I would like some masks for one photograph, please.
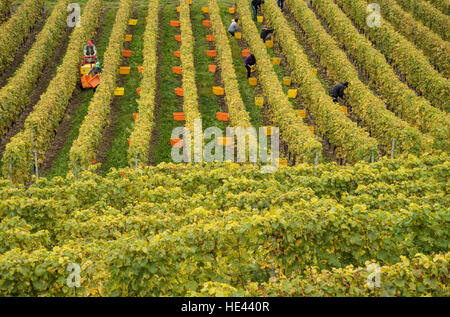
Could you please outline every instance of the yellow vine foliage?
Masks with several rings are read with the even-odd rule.
[[[87,114],[84,119],[79,131],[79,136],[74,142],[70,150],[71,167],[77,162],[81,168],[87,168],[95,158],[97,153],[98,147],[102,137],[102,133],[109,120],[110,107],[116,85],[116,81],[120,64],[122,60],[122,53],[124,40],[132,8],[133,0],[121,0],[109,41],[109,43],[104,55],[103,70],[100,75],[101,81],[89,105]]]
[[[12,16],[9,20],[0,26],[0,73],[4,71],[9,64],[13,61],[15,54],[22,43],[28,36],[31,29],[38,20],[40,16],[46,0],[25,0],[23,3]]]
[[[156,89],[156,75],[158,62],[157,57],[159,22],[159,16],[158,14],[160,6],[159,0],[149,0],[148,17],[148,22],[145,30],[145,34],[143,52],[144,59],[143,66],[143,77],[140,85],[141,91],[138,101],[138,109],[139,115],[135,121],[135,125],[130,137],[130,144],[128,150],[128,159],[130,166],[134,166],[136,155],[139,163],[146,163],[148,159],[150,139],[154,123],[154,116]]]
[[[305,32],[307,40],[310,44],[320,59],[320,63],[327,69],[328,76],[335,82],[349,82],[349,86],[346,91],[347,97],[352,107],[352,112],[358,117],[371,133],[371,136],[377,139],[382,149],[388,153],[391,151],[392,143],[392,138],[396,139],[397,148],[400,153],[407,152],[418,154],[422,153],[431,149],[432,138],[424,136],[416,127],[411,127],[410,125],[399,118],[392,112],[386,109],[386,105],[363,83],[359,79],[358,72],[347,58],[345,52],[341,50],[331,36],[327,33],[313,13],[303,1],[297,0],[293,0],[289,3],[295,18]],[[271,13],[276,10],[276,5],[274,1],[268,0],[265,5]]]
[[[194,40],[191,26],[189,1],[185,0],[180,0],[180,21],[181,41],[180,54],[181,66],[183,70],[182,76],[183,100],[183,109],[185,113],[185,119],[186,117],[185,125],[192,134],[194,126],[194,120],[202,118],[201,117],[199,110],[197,90],[195,75],[194,58],[193,54],[194,50],[193,46],[194,44]]]
[[[210,18],[212,24],[211,28],[215,39],[215,43],[218,53],[218,61],[221,71],[222,80],[224,84],[224,88],[226,92],[225,99],[228,106],[228,110],[230,117],[230,121],[233,126],[247,128],[251,126],[249,114],[246,110],[240,94],[239,87],[233,63],[233,60],[227,34],[221,19],[219,6],[217,4],[216,0],[209,0],[208,5]]]
[[[450,39],[449,35],[450,23],[450,19],[447,12],[446,14],[441,13],[438,9],[434,8],[431,4],[424,0],[396,0],[404,9],[408,11],[413,13],[414,17],[421,21],[434,32],[440,36],[446,41]],[[442,9],[444,6],[444,1],[448,11],[449,3],[450,2],[443,0],[433,1],[436,2],[440,2]]]
[[[337,0],[335,1],[352,20],[364,31],[366,35],[382,51],[386,57],[392,60],[400,72],[406,75],[406,79],[411,86],[422,93],[424,97],[430,101],[433,106],[439,109],[441,108],[448,112],[450,111],[450,81],[442,76],[430,64],[424,54],[405,38],[396,32],[392,25],[381,17],[381,26],[373,28],[369,27],[366,22],[367,14],[366,10],[368,2],[364,0]]]
[[[10,162],[12,166],[12,177],[14,182],[24,182],[31,178],[31,172],[34,161],[32,151],[37,151],[38,157],[38,164],[42,163],[45,152],[48,148],[55,131],[63,117],[71,96],[79,79],[79,74],[78,65],[83,55],[83,47],[87,41],[93,37],[102,10],[103,0],[89,0],[84,9],[81,26],[76,28],[71,35],[66,53],[61,64],[57,69],[56,75],[49,84],[46,92],[41,96],[40,100],[35,106],[33,112],[26,118],[24,129],[12,138],[6,146],[2,160],[2,175],[9,175],[9,166]]]
[[[296,155],[299,162],[313,162],[316,154],[322,155],[322,145],[310,131],[302,119],[296,116],[295,112],[292,105],[283,91],[282,87],[273,69],[271,60],[266,50],[266,47],[259,37],[259,33],[250,15],[247,1],[241,0],[236,1],[240,20],[242,23],[242,29],[245,36],[249,43],[251,51],[255,56],[257,61],[256,66],[261,84],[269,106],[270,115],[274,126],[278,126],[282,137],[288,146],[290,152]]]
[[[393,0],[380,0],[378,2],[383,13],[383,17],[389,21],[399,32],[423,51],[433,65],[447,78],[450,76],[450,43],[444,40],[434,33],[428,28],[424,26],[421,22],[414,19],[411,14],[407,13]]]
[[[66,27],[67,8],[68,0],[61,0],[55,6],[52,13],[41,32],[37,36],[35,42],[25,57],[23,63],[17,71],[8,79],[8,83],[0,89],[0,134],[4,133],[29,101],[30,96],[43,69],[50,59],[59,44]]]
[[[340,45],[344,46],[349,54],[353,56],[358,66],[364,69],[369,79],[369,85],[374,89],[378,90],[385,99],[391,110],[397,114],[404,120],[414,126],[418,126],[423,133],[429,133],[434,139],[433,146],[438,149],[450,151],[450,116],[446,113],[432,106],[426,98],[420,97],[404,83],[398,78],[382,53],[373,47],[372,43],[354,27],[351,21],[339,8],[332,0],[315,0],[313,5],[319,14],[326,22],[328,27],[332,31],[335,40],[339,41]]]

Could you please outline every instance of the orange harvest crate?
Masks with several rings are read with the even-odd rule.
[[[127,138],[128,145],[129,144],[130,144],[131,139],[129,138]]]
[[[97,73],[93,78],[88,81],[92,88],[93,88],[97,87],[100,82],[100,78]]]
[[[123,50],[123,57],[131,57],[132,55],[132,51],[130,50]]]
[[[127,34],[125,37],[125,41],[130,42],[132,41],[132,35],[131,34]]]
[[[173,68],[172,66],[172,71],[174,74],[178,74],[181,75],[182,73],[182,67],[178,66],[174,66]]]
[[[143,73],[144,67],[142,66],[138,66],[138,73]]]
[[[223,121],[229,121],[229,114],[227,113],[217,112],[216,117],[218,120]]]
[[[249,55],[250,55],[250,50],[249,49],[246,49],[242,50],[242,56],[245,57]]]
[[[181,42],[181,35],[175,35],[174,37],[176,41]]]
[[[203,20],[202,24],[207,27],[211,27],[211,25],[212,25],[210,20]]]
[[[208,56],[214,57],[217,56],[217,51],[215,50],[207,50],[206,53],[207,57]]]
[[[175,88],[175,94],[179,96],[183,96],[183,88]]]
[[[183,143],[182,139],[178,138],[171,138],[170,141],[172,147],[179,148],[183,147]]]
[[[140,96],[141,90],[141,88],[137,88],[136,91],[139,96]]]
[[[217,65],[209,65],[208,68],[209,72],[213,72],[212,73],[216,72]]]
[[[174,51],[174,56],[178,57],[179,59],[181,55],[180,52],[181,51]]]
[[[179,27],[180,25],[180,21],[175,20],[171,20],[170,23],[171,26],[175,27]]]
[[[212,42],[215,40],[213,35],[206,35],[206,40]]]
[[[184,112],[174,112],[173,115],[174,120],[177,121],[185,121],[185,116]]]
[[[133,120],[136,120],[139,114],[140,113],[133,113]]]

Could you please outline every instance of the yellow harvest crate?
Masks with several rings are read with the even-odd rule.
[[[213,86],[212,90],[215,95],[224,95],[224,88],[223,88],[219,86]]]
[[[272,127],[270,126],[264,126],[263,128],[264,134],[268,136],[272,135]]]
[[[287,86],[290,86],[292,81],[291,78],[292,77],[283,77],[283,84]]]
[[[264,98],[262,96],[259,96],[255,97],[255,105],[259,107],[262,107],[264,103]]]
[[[314,126],[309,126],[310,131],[313,135],[314,133]]]
[[[253,77],[249,77],[251,78],[248,78],[248,81],[251,86],[256,86],[257,84],[257,78]]]
[[[280,65],[281,61],[281,59],[277,57],[274,57],[273,60],[273,64],[276,65]]]
[[[236,32],[234,36],[235,36],[236,39],[241,39],[242,37],[242,33],[238,32]]]
[[[291,98],[296,98],[297,96],[297,89],[289,89],[288,92],[288,97]]]
[[[136,19],[130,19],[128,24],[131,25],[137,25],[138,20]]]
[[[296,110],[296,113],[298,117],[305,118],[306,116],[306,110],[302,109],[298,109],[300,110]]]
[[[209,12],[209,8],[207,7],[203,7],[201,8],[202,12],[207,13]]]
[[[114,90],[114,95],[119,96],[123,96],[124,94],[124,89],[123,87],[119,87]]]
[[[90,66],[94,64],[84,64],[86,65],[82,65],[80,69],[82,75],[87,75],[93,66]]]
[[[180,6],[177,6],[176,8],[177,12],[180,12]]]
[[[131,34],[127,34],[125,37],[125,41],[130,42],[132,41],[132,35]]]
[[[346,114],[348,114],[348,110],[346,106],[340,106],[341,110]]]
[[[263,16],[257,16],[257,22],[262,23],[263,21]]]
[[[317,75],[317,69],[313,69],[313,72],[314,76]]]
[[[230,137],[218,137],[217,140],[219,146],[231,146],[232,144],[232,138]]]
[[[265,44],[268,48],[272,48],[273,46],[273,41],[271,40],[267,40],[265,43]]]
[[[235,8],[233,7],[231,7],[228,9],[230,14],[234,14],[235,12]]]
[[[128,66],[123,66],[119,68],[119,74],[130,74],[130,69],[132,69]]]
[[[277,166],[287,166],[288,164],[287,159],[283,158],[280,158],[276,160]]]

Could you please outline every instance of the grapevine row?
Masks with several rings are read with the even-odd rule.
[[[440,10],[443,14],[448,15],[450,15],[450,0],[428,0],[428,2],[431,2],[434,7]]]
[[[104,62],[103,70],[101,74],[101,81],[89,105],[87,113],[80,128],[78,138],[74,141],[70,150],[70,154],[71,165],[74,166],[77,161],[80,167],[85,168],[95,159],[100,141],[102,137],[102,133],[109,120],[110,106],[112,100],[118,74],[119,66],[122,60],[122,56],[123,44],[131,12],[133,0],[121,0],[109,41],[109,45],[104,54]]]
[[[448,32],[450,28],[450,18],[436,9],[430,4],[423,0],[396,0],[404,9],[412,13],[415,18],[419,20],[437,34],[443,39],[447,41],[450,39]]]
[[[136,120],[135,126],[130,137],[130,145],[128,149],[128,159],[130,166],[134,165],[136,156],[139,162],[147,162],[149,151],[149,147],[151,135],[154,123],[154,116],[156,89],[157,85],[156,80],[156,76],[158,60],[157,54],[159,19],[158,13],[160,5],[159,0],[149,0],[148,21],[145,31],[143,53],[144,57],[143,68],[143,77],[140,86],[141,90],[140,97],[138,101],[138,109],[139,115]]]
[[[31,93],[35,87],[36,82],[40,76],[43,69],[47,64],[59,44],[66,27],[67,8],[68,0],[61,0],[54,8],[44,27],[37,37],[32,47],[24,59],[23,63],[13,76],[9,78],[8,83],[0,89],[0,135],[4,133],[18,115],[29,102]]]
[[[313,162],[316,153],[322,154],[322,147],[320,143],[309,130],[303,121],[297,117],[292,105],[289,101],[280,84],[278,78],[274,72],[272,64],[265,47],[260,38],[256,28],[250,16],[250,13],[247,7],[248,3],[241,2],[237,1],[240,21],[242,21],[244,35],[248,40],[252,52],[255,56],[257,61],[256,68],[259,74],[259,78],[268,104],[270,108],[271,118],[274,125],[279,127],[280,131],[284,140],[288,146],[290,152],[296,155],[299,161],[308,162]]]
[[[382,15],[404,36],[422,50],[436,68],[447,78],[450,76],[450,44],[431,31],[421,23],[416,21],[411,15],[404,12],[399,5],[396,4],[395,0],[383,0],[379,2],[382,11]]]
[[[38,163],[42,162],[45,152],[49,146],[55,130],[58,126],[63,117],[70,98],[79,79],[78,64],[82,58],[83,54],[83,46],[94,34],[100,15],[102,8],[103,0],[89,0],[81,17],[83,21],[82,25],[74,30],[70,38],[67,50],[61,65],[57,69],[57,73],[48,86],[47,91],[42,95],[40,100],[35,106],[33,111],[28,117],[25,122],[24,130],[14,136],[6,146],[3,158],[2,171],[2,175],[9,175],[9,164],[11,164],[11,169],[12,177],[14,182],[21,182],[29,180],[33,163],[33,158],[32,151],[36,151],[38,155]]]
[[[181,39],[180,56],[182,71],[183,105],[183,109],[185,113],[186,122],[185,126],[193,134],[194,122],[195,119],[200,119],[201,117],[199,110],[197,90],[195,75],[194,58],[193,54],[194,50],[194,39],[192,31],[192,27],[190,17],[190,6],[188,0],[180,0],[180,21]]]
[[[10,14],[12,4],[14,0],[5,0],[0,3],[0,26],[5,20],[6,22],[9,12]]]
[[[38,20],[44,7],[45,0],[25,0],[23,3],[12,16],[9,20],[0,26],[0,74],[4,71],[9,64],[13,61],[15,54],[25,38],[26,39],[29,34],[29,32]]]
[[[346,56],[333,39],[323,28],[313,13],[303,0],[291,0],[290,5],[291,11],[294,17],[306,34],[306,38],[320,59],[321,64],[326,67],[328,76],[335,82],[349,82],[347,95],[352,108],[352,112],[368,127],[372,137],[377,139],[384,152],[389,153],[392,147],[392,139],[396,139],[400,152],[410,152],[419,154],[431,148],[429,142],[416,128],[409,125],[387,110],[382,100],[377,97],[359,80],[358,73]],[[288,29],[287,22],[278,10],[274,0],[266,0],[265,7],[276,29]],[[296,50],[301,50],[301,45],[297,44]]]
[[[246,128],[251,127],[249,115],[246,109],[240,94],[239,87],[233,63],[233,59],[230,46],[228,41],[228,37],[226,33],[221,19],[219,6],[217,4],[216,0],[209,0],[209,13],[212,24],[211,26],[218,52],[218,62],[221,69],[221,73],[225,91],[226,93],[225,97],[228,107],[231,123],[233,126]]]
[[[335,36],[334,37],[347,51],[355,60],[359,67],[363,68],[367,74],[372,87],[380,92],[390,106],[401,118],[414,126],[418,126],[423,133],[428,133],[434,137],[434,147],[446,151],[450,150],[450,117],[436,108],[431,106],[425,98],[417,96],[408,86],[400,81],[382,54],[372,46],[370,42],[354,28],[351,21],[346,16],[331,0],[315,0],[313,4],[318,14],[326,21],[327,25]]]
[[[324,297],[365,297],[369,296],[384,297],[392,296],[411,297],[448,296],[449,290],[448,267],[450,260],[450,253],[441,253],[434,255],[417,254],[413,257],[403,257],[400,262],[390,265],[382,266],[380,270],[379,285],[367,266],[355,267],[348,267],[343,269],[319,270],[313,267],[308,267],[304,272],[303,276],[300,271],[291,277],[282,277],[269,283],[249,282],[244,287],[240,285],[234,287],[228,284],[216,282],[208,282],[202,285],[200,292],[191,292],[186,296],[202,296],[209,297],[213,296],[250,297],[296,297],[301,296]],[[374,286],[369,286],[369,280]],[[375,271],[376,264],[372,270]]]
[[[412,86],[423,94],[431,103],[435,107],[444,109],[450,112],[450,82],[439,74],[428,62],[427,58],[411,43],[402,36],[398,34],[390,24],[381,18],[381,26],[373,28],[369,27],[366,22],[367,15],[366,11],[367,3],[365,0],[336,0],[335,2],[340,5],[344,12],[351,17],[354,22],[363,30],[370,40],[376,44],[388,58],[393,60],[400,72],[406,75],[406,79]]]
[[[327,135],[330,143],[338,147],[338,157],[344,158],[351,162],[370,159],[372,153],[377,153],[377,142],[365,132],[357,127],[356,123],[352,122],[332,101],[326,93],[317,78],[313,74],[313,70],[309,64],[306,56],[302,51],[297,42],[294,33],[281,21],[282,17],[280,11],[268,12],[271,22],[282,36],[276,37],[276,41],[280,41],[282,49],[293,71],[293,75],[295,80],[300,86],[301,93],[305,95],[307,106],[313,116],[318,129],[323,135]],[[242,23],[246,26],[251,23],[252,27],[246,28],[248,33],[247,37],[251,39],[250,44],[255,52],[260,52],[258,59],[261,60],[257,65],[263,67],[270,62],[263,42],[258,39],[256,28],[250,18],[250,13],[246,5],[245,6],[242,1],[238,1],[240,16],[243,22],[248,19],[248,23]],[[288,112],[293,113],[292,110],[285,109],[283,112],[284,117]],[[266,85],[272,86],[275,79]]]

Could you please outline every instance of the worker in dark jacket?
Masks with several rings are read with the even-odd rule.
[[[330,96],[333,97],[333,101],[336,102],[338,101],[338,97],[343,98],[344,94],[344,90],[347,88],[349,83],[347,82],[343,82],[345,83],[339,83],[333,86],[330,91]]]
[[[92,69],[88,72],[87,76],[89,76],[92,72],[92,77],[93,77],[98,74],[102,72],[101,63],[99,62],[97,62],[95,66],[91,68]]]
[[[255,54],[250,54],[244,59],[245,67],[247,70],[247,78],[251,77],[250,76],[251,70],[256,64],[256,59],[254,55]]]
[[[274,30],[275,29],[264,29],[262,30],[260,35],[261,39],[263,39],[264,42],[268,40],[272,37]]]
[[[277,0],[277,3],[281,10],[283,10],[284,2],[284,0]]]
[[[259,7],[260,9],[261,4],[264,4],[264,0],[252,0],[251,5],[253,11],[254,17],[255,22],[257,19],[257,14]]]

